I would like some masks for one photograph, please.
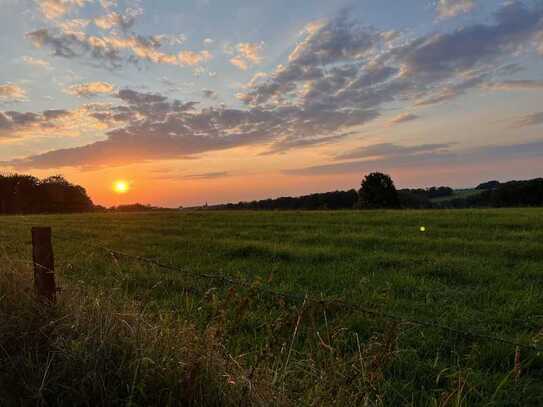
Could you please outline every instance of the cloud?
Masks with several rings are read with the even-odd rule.
[[[159,34],[154,36],[161,44],[165,44],[173,46],[180,45],[186,42],[187,41],[187,37],[183,34]]]
[[[510,55],[526,47],[542,29],[543,7],[539,6],[529,8],[519,1],[510,1],[495,12],[495,24],[476,24],[461,27],[450,33],[441,34],[434,34],[414,40],[409,44],[399,47],[391,52],[394,61],[404,64],[404,74],[414,77],[425,77],[433,80],[450,77],[452,74],[464,72],[484,64],[489,64],[495,61],[497,57]]]
[[[259,43],[239,43],[236,47],[237,51],[237,55],[230,59],[230,63],[242,70],[246,70],[252,65],[256,65],[261,63],[263,59],[262,53],[264,44],[263,41]]]
[[[419,169],[424,167],[433,168],[464,167],[473,163],[490,162],[523,158],[543,157],[543,141],[536,141],[528,143],[507,145],[492,145],[453,152],[444,147],[437,147],[434,152],[430,147],[428,152],[423,151],[428,147],[420,148],[416,146],[408,147],[410,151],[398,152],[403,148],[397,145],[391,149],[399,151],[383,155],[381,158],[341,162],[295,169],[285,170],[284,173],[291,175],[302,175],[311,176],[352,173],[364,173],[374,171],[390,171],[396,169],[404,169],[413,168]],[[383,147],[370,146],[369,149],[378,149]]]
[[[391,126],[399,124],[416,120],[420,118],[418,115],[410,113],[402,113],[397,116],[393,118],[389,121],[389,125]]]
[[[212,59],[212,55],[208,50],[204,50],[199,52],[189,51],[181,51],[178,56],[178,61],[183,65],[195,66],[203,62],[210,61],[208,60]]]
[[[381,143],[357,148],[351,151],[340,154],[335,157],[336,160],[346,160],[379,157],[393,157],[419,154],[424,153],[439,152],[448,148],[453,144],[448,143],[446,144],[426,144],[415,146],[404,146],[388,143]]]
[[[492,76],[488,73],[475,73],[469,72],[468,74],[464,74],[455,80],[451,81],[442,87],[432,90],[426,98],[416,100],[415,105],[418,106],[425,106],[432,105],[451,100],[463,95],[470,90],[484,85]]]
[[[534,90],[539,91],[543,90],[543,81],[539,80],[508,80],[510,81],[495,82],[486,84],[485,88],[490,90],[501,91],[519,91]]]
[[[193,174],[184,175],[178,178],[180,178],[190,180],[200,180],[213,179],[222,178],[226,177],[230,175],[228,172],[224,171],[219,171],[221,172],[209,172],[205,173]]]
[[[113,28],[120,28],[121,30],[126,32],[128,30],[133,26],[137,17],[143,13],[143,10],[138,8],[131,8],[124,11],[122,15],[116,12],[112,12],[106,15],[98,17],[93,20],[94,24],[99,28],[103,30],[110,30]]]
[[[53,168],[67,166],[91,167],[119,165],[150,160],[183,159],[208,152],[252,145],[260,145],[278,141],[274,147],[277,151],[333,141],[343,136],[334,133],[373,119],[376,113],[371,111],[341,112],[308,112],[292,107],[269,110],[256,108],[243,110],[223,107],[213,107],[197,109],[197,102],[172,100],[158,93],[144,93],[129,89],[123,89],[114,95],[121,103],[96,105],[89,115],[106,127],[106,139],[80,147],[55,150],[25,158],[11,161],[11,165],[20,168]]]
[[[90,0],[36,0],[38,4],[39,8],[41,12],[44,17],[51,20],[56,19],[63,16],[69,12],[73,7],[81,7],[85,5]]]
[[[196,111],[194,102],[183,103],[177,100],[169,100],[164,96],[154,93],[144,93],[124,88],[115,95],[123,104],[115,106],[105,105],[97,106],[89,115],[107,127],[111,126],[106,139],[80,147],[56,150],[23,159],[11,161],[12,165],[22,168],[50,168],[66,166],[85,166],[118,165],[149,160],[173,158],[180,158],[209,151],[231,148],[260,142],[264,139],[272,137],[274,124],[281,121],[268,112],[210,108]]]
[[[46,69],[50,69],[50,65],[48,61],[41,59],[28,56],[23,56],[22,60],[26,64]]]
[[[529,7],[518,1],[510,1],[498,9],[490,23],[466,25],[449,32],[424,35],[417,38],[410,38],[365,27],[349,19],[347,11],[329,21],[311,25],[304,31],[302,39],[292,52],[286,65],[280,65],[265,79],[255,77],[238,96],[248,106],[270,106],[295,105],[307,108],[353,108],[362,106],[379,110],[386,104],[394,102],[404,103],[414,100],[420,105],[427,105],[450,100],[484,84],[495,76],[506,74],[499,62],[519,53],[534,49],[535,40],[543,33],[543,6]]]
[[[17,85],[10,83],[0,84],[0,101],[8,101],[8,102],[25,100],[26,96],[26,93],[24,89]]]
[[[115,87],[111,84],[106,82],[98,81],[99,82],[94,82],[78,84],[69,86],[65,91],[67,93],[75,96],[84,97],[92,97],[105,94],[106,95],[112,94],[115,90]]]
[[[10,83],[0,84],[0,100],[5,101],[19,101],[25,99],[26,93],[24,89],[17,85]]]
[[[475,6],[474,0],[438,0],[436,5],[437,9],[437,14],[439,19],[443,19],[455,17],[459,15],[469,13],[474,10]]]
[[[263,60],[262,54],[263,46],[263,42],[259,43],[242,43],[238,44],[238,50],[241,56],[242,56],[246,59],[254,64],[258,64]]]
[[[344,135],[373,120],[392,107],[402,106],[407,112],[415,104],[427,105],[452,99],[489,83],[503,81],[504,64],[522,53],[536,50],[535,41],[543,30],[543,6],[528,6],[516,1],[510,1],[498,9],[493,19],[483,24],[466,25],[448,32],[411,37],[396,33],[382,32],[351,20],[347,10],[334,18],[307,26],[286,62],[268,74],[258,74],[243,88],[239,97],[246,105],[242,108],[230,108],[226,106],[200,107],[196,101],[180,101],[155,93],[146,93],[124,89],[112,95],[118,102],[95,110],[90,115],[107,129],[102,140],[79,147],[52,151],[13,161],[13,165],[26,168],[52,168],[66,166],[86,166],[117,165],[142,161],[193,157],[207,152],[252,145],[268,147],[271,154],[291,149],[335,142]],[[179,54],[164,53],[160,48],[162,43],[159,37],[115,36],[94,37],[90,35],[41,30],[27,35],[39,45],[52,49],[56,54],[71,57],[85,56],[96,61],[111,61],[116,64],[144,60],[181,66],[196,61],[198,57],[180,61]],[[387,158],[391,160],[420,160],[424,156],[453,154],[446,151],[413,153]],[[254,62],[247,49],[241,50],[239,45],[231,48],[232,56],[243,56],[244,61]],[[194,50],[195,55],[206,55]]]
[[[518,118],[511,123],[510,128],[518,129],[528,127],[539,125],[543,124],[543,112],[539,112],[535,113],[531,113]]]
[[[350,133],[337,134],[339,135],[321,137],[307,138],[286,138],[275,142],[264,152],[259,155],[271,155],[280,153],[284,153],[290,150],[295,149],[303,148],[312,147],[319,145],[326,145],[336,143],[351,135]]]
[[[76,112],[71,112],[60,109],[47,110],[40,113],[26,112],[8,111],[0,112],[0,139],[13,139],[25,137],[39,136],[58,135],[64,134],[75,126],[78,126],[83,123],[70,122],[69,119],[76,120],[81,119],[81,115]]]
[[[117,6],[117,0],[99,0],[99,1],[101,5],[104,9],[109,10],[109,9]]]
[[[71,34],[76,36],[80,38],[85,35],[82,31],[93,21],[89,19],[85,19],[77,18],[76,19],[72,19],[57,21],[55,25],[65,34]]]
[[[249,66],[249,64],[242,58],[238,56],[237,56],[230,59],[230,63],[235,66],[241,70],[247,70]]]
[[[147,37],[132,35],[124,37],[114,36],[98,36],[88,35],[82,32],[75,33],[53,32],[48,29],[41,29],[25,34],[36,48],[49,48],[53,50],[53,55],[66,58],[81,58],[85,57],[96,63],[105,62],[108,67],[118,67],[127,62],[136,63],[140,61],[148,61],[159,64],[167,64],[181,66],[192,66],[207,61],[212,58],[212,54],[205,50],[200,52],[188,51],[182,51],[177,54],[165,53],[159,50],[165,40],[165,36],[153,36]]]
[[[178,50],[174,52],[166,52],[161,49],[164,45],[175,46],[182,44],[186,39],[183,34],[163,34],[147,36],[138,35],[128,32],[135,22],[137,17],[143,14],[143,9],[138,6],[132,7],[119,12],[110,9],[117,2],[102,1],[102,6],[109,13],[92,19],[57,19],[65,14],[75,5],[81,6],[91,0],[45,0],[39,3],[54,20],[52,27],[43,28],[26,33],[26,38],[37,48],[51,49],[53,56],[74,59],[83,59],[97,66],[109,68],[117,68],[128,63],[137,64],[142,61],[147,61],[158,64],[166,64],[180,66],[194,66],[209,60],[213,57],[209,51]],[[99,30],[88,30],[88,26],[92,22]]]
[[[203,89],[202,92],[203,97],[207,99],[217,100],[218,98],[218,96],[216,92],[212,90],[207,89]]]

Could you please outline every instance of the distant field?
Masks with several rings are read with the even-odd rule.
[[[455,199],[462,199],[481,194],[482,192],[481,190],[473,189],[456,189],[452,195],[448,196],[431,199],[431,202],[436,203],[440,203],[448,201]]]
[[[190,277],[194,273],[211,273],[241,278],[279,290],[307,294],[313,297],[339,298],[377,310],[411,319],[434,321],[460,330],[495,335],[527,344],[535,344],[542,338],[543,314],[543,209],[490,209],[486,210],[289,212],[199,212],[0,217],[0,250],[13,262],[30,259],[30,225],[49,225],[53,227],[55,256],[61,283],[113,290],[121,290],[157,312],[176,310],[198,319],[197,313],[181,294],[188,287],[199,287],[203,293],[213,287],[223,288],[218,283]],[[378,383],[376,400],[386,405],[473,405],[537,405],[543,402],[543,359],[534,351],[522,350],[523,370],[519,380],[513,380],[515,346],[466,336],[402,322],[394,328],[401,332],[396,338],[398,351],[382,370],[383,379]],[[330,322],[356,333],[363,342],[390,329],[390,320],[339,309],[329,313]],[[234,353],[242,353],[265,337],[261,322],[270,316],[265,299],[263,305],[254,303],[252,312],[229,339],[227,347]],[[100,245],[135,255],[149,257],[184,269],[188,273],[168,271],[133,261],[112,258],[92,245]],[[308,337],[297,342],[297,355],[303,360],[304,344]],[[294,388],[293,395],[308,398]],[[320,333],[326,330],[321,320]]]

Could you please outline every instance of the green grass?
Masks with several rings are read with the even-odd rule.
[[[26,267],[21,261],[31,260],[30,225],[52,225],[55,254],[60,283],[68,288],[85,287],[91,296],[97,290],[126,302],[135,301],[147,313],[158,316],[173,312],[202,331],[217,326],[225,334],[219,343],[249,373],[256,364],[261,375],[261,385],[287,404],[325,404],[330,400],[377,405],[539,405],[543,403],[543,358],[535,351],[521,350],[522,374],[514,370],[515,346],[406,323],[394,324],[381,317],[370,316],[337,307],[329,309],[302,307],[300,303],[284,304],[257,292],[240,290],[234,294],[217,281],[196,279],[193,273],[212,273],[243,279],[283,291],[305,293],[313,297],[340,298],[359,305],[411,319],[434,321],[460,330],[495,335],[526,344],[538,344],[543,323],[543,209],[494,209],[486,210],[290,212],[199,212],[0,217],[0,236],[3,264],[13,268]],[[125,259],[115,259],[92,246],[99,245],[178,266],[185,271],[175,272]],[[250,403],[262,402],[263,398],[254,397]],[[284,349],[292,349],[288,359]]]

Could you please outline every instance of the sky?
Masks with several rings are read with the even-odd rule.
[[[543,2],[539,0],[272,0],[0,0],[0,173],[28,173],[41,177],[60,174],[85,188],[95,203],[107,206],[133,202],[172,207],[229,202],[356,188],[365,174],[376,170],[390,174],[398,187],[446,186],[472,187],[483,181],[533,178],[543,175]],[[119,179],[128,183],[129,192],[118,195],[111,186]]]

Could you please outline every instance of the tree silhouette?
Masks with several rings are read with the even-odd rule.
[[[359,191],[359,208],[398,208],[400,205],[398,193],[390,176],[377,172],[366,175],[361,184],[361,188]]]
[[[71,184],[61,176],[55,176],[40,180],[34,176],[14,174],[15,175],[0,175],[0,214],[51,213],[83,212],[93,210],[94,206],[85,189],[80,186]]]

